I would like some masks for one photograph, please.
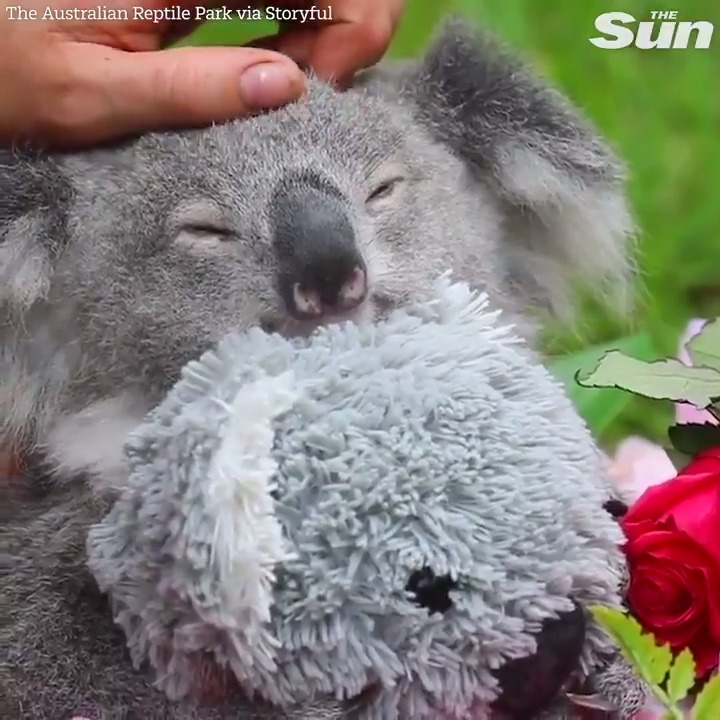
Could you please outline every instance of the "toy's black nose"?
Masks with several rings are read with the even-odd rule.
[[[586,619],[584,610],[576,603],[574,610],[564,613],[557,619],[546,620],[537,636],[537,653],[510,661],[494,672],[502,690],[493,707],[507,717],[519,720],[530,720],[540,714],[555,700],[578,667],[586,636]]]
[[[280,293],[289,314],[298,319],[316,319],[353,310],[365,300],[368,291],[367,270],[357,246],[354,230],[348,214],[349,204],[338,190],[321,178],[313,175],[303,175],[285,181],[276,189],[271,206],[271,217],[274,246],[279,265],[278,284]]]
[[[430,613],[444,613],[452,607],[452,600],[449,594],[457,585],[448,575],[436,576],[431,568],[426,567],[411,574],[405,589],[414,595],[417,603],[422,607],[427,608]]]

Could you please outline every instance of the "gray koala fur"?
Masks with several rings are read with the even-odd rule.
[[[92,667],[99,660],[92,648],[118,647],[118,632],[105,617],[102,601],[84,565],[84,534],[107,508],[94,491],[121,486],[125,473],[122,448],[126,435],[175,383],[181,369],[231,330],[255,326],[303,335],[314,327],[287,318],[277,281],[288,259],[279,256],[271,238],[279,215],[276,187],[289,184],[301,197],[311,176],[337,189],[369,273],[370,298],[353,319],[369,321],[430,292],[433,279],[446,267],[474,287],[482,289],[533,338],[537,313],[569,314],[571,282],[584,276],[596,291],[622,296],[631,272],[626,248],[633,226],[622,189],[623,166],[564,97],[533,76],[489,39],[451,22],[419,62],[382,66],[360,76],[352,89],[342,94],[313,80],[308,97],[274,113],[199,130],[150,134],[115,146],[71,154],[0,152],[0,438],[38,453],[55,481],[8,487],[2,513],[3,553],[11,572],[4,572],[0,610],[12,620],[2,628],[2,647],[24,633],[34,632],[34,655],[15,659],[12,680],[20,697],[45,692],[69,701],[80,698],[89,678],[121,707],[128,696],[151,698],[158,717],[195,717],[193,709],[171,709],[128,668],[119,649],[114,666]],[[391,192],[367,201],[375,188],[397,178]],[[112,717],[135,717],[120,709]]]
[[[569,279],[584,271],[592,287],[619,294],[628,269],[626,239],[632,227],[622,191],[621,165],[561,96],[535,80],[486,40],[453,23],[418,63],[368,73],[345,95],[314,82],[306,100],[265,116],[195,131],[146,135],[125,145],[68,155],[25,157],[5,155],[0,162],[0,375],[0,437],[40,447],[58,474],[73,477],[81,470],[107,478],[120,473],[120,439],[168,391],[180,368],[231,329],[256,325],[303,332],[287,321],[276,285],[280,262],[272,243],[273,193],[279,182],[303,183],[303,174],[314,173],[338,188],[370,277],[371,297],[361,314],[375,316],[427,292],[431,277],[449,267],[457,278],[487,290],[497,305],[527,320],[537,310],[565,311]],[[366,203],[374,187],[397,176],[405,178],[388,197]]]

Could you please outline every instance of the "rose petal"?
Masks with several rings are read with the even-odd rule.
[[[669,642],[673,647],[684,646],[689,643],[702,627],[706,616],[704,598],[706,591],[703,587],[699,598],[688,591],[687,578],[680,568],[676,574],[667,572],[667,568],[650,556],[643,556],[643,560],[633,567],[628,592],[628,601],[634,613],[646,628],[652,631],[664,642]]]
[[[672,509],[671,516],[677,528],[683,531],[691,537],[709,553],[714,556],[716,562],[720,568],[720,475],[716,487],[709,493],[700,493],[695,496],[687,498]]]
[[[683,530],[715,557],[716,561],[720,566],[720,534],[717,530],[720,526],[720,448],[714,448],[700,454],[675,478],[653,488],[648,489],[628,511],[622,521],[628,523],[635,522],[642,517],[659,520],[671,520],[677,528]]]
[[[713,671],[718,668],[720,656],[720,649],[716,646],[708,646],[707,643],[703,643],[700,637],[697,643],[689,645],[696,662],[696,676],[703,679]]]
[[[666,613],[653,613],[649,608],[642,611],[648,615],[652,614],[652,620],[653,626],[667,633],[677,633],[677,635],[684,635],[683,643],[689,642],[694,635],[703,628],[706,621],[706,602],[697,598],[687,597],[684,607],[673,613],[673,608],[668,608]],[[641,599],[637,604],[642,606]],[[673,641],[674,646],[678,641]]]
[[[682,614],[687,612],[693,605],[693,597],[688,590],[688,586],[687,577],[683,577],[678,571],[678,568],[658,567],[653,581],[660,592],[660,606],[677,618],[681,618]]]
[[[646,577],[647,573],[646,569],[641,566],[637,568],[637,573],[639,577],[636,581],[632,581],[628,590],[632,604],[637,607],[641,607],[650,611],[655,612],[662,609],[664,603],[663,588],[650,577]]]
[[[720,481],[720,459],[709,453],[703,453],[694,460],[677,476],[661,484],[648,487],[629,509],[624,519],[630,523],[645,519],[656,520],[663,519],[671,511],[675,517],[686,515],[693,516],[699,503],[700,496],[706,504],[714,503]],[[686,500],[692,505],[685,512],[680,505]]]
[[[701,583],[706,588],[708,604],[708,625],[707,630],[715,642],[720,646],[720,593],[717,588],[720,588],[720,569],[709,565],[691,569],[691,577],[700,576],[697,587]]]
[[[656,524],[654,530],[648,530],[645,524],[645,531],[632,541],[628,547],[628,555],[642,556],[648,553],[664,563],[676,563],[678,567],[686,567],[706,569],[716,572],[717,566],[712,555],[708,553],[706,549],[682,530],[668,530],[666,525]]]
[[[627,531],[631,534],[626,552],[630,558],[634,556],[641,557],[647,552],[658,546],[664,549],[664,556],[668,555],[672,557],[676,549],[678,531],[664,529],[660,523],[653,523],[649,521],[641,523],[622,523],[624,529],[627,525]],[[682,536],[678,542],[684,543]]]
[[[668,615],[661,615],[649,610],[643,605],[642,600],[629,593],[628,598],[629,607],[644,629],[653,633],[660,642],[669,644],[674,650],[680,650],[695,643],[698,637],[704,637],[704,615],[702,611],[691,607],[677,619],[672,618]]]
[[[671,536],[676,530],[674,526],[670,526],[670,520],[659,522],[650,520],[632,521],[627,521],[627,514],[620,519],[621,527],[628,541],[626,551],[630,552],[634,550],[636,540],[644,536],[649,533],[658,532],[666,532]]]

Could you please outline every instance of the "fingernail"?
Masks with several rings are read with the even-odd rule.
[[[262,63],[250,67],[242,75],[240,79],[240,90],[242,99],[245,105],[252,109],[260,109],[277,107],[294,99],[299,94],[298,79],[298,73],[284,63]]]

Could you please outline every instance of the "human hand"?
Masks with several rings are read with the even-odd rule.
[[[387,49],[402,15],[405,0],[333,0],[310,3],[303,0],[288,0],[280,4],[290,9],[314,7],[316,19],[323,16],[327,19],[316,22],[302,22],[302,16],[294,22],[281,23],[280,34],[252,43],[256,46],[275,50],[287,55],[300,64],[311,69],[321,78],[343,86],[349,82],[356,71],[374,64],[381,58]]]
[[[195,7],[247,8],[247,0],[235,2],[172,0],[143,0],[148,17],[134,19],[134,0],[109,0],[104,6],[115,11],[126,10],[128,20],[43,19],[46,7],[65,12],[97,7],[94,0],[25,0],[21,9],[36,12],[36,19],[19,19],[7,4],[0,18],[0,146],[24,142],[49,146],[82,146],[155,129],[206,125],[285,104],[304,93],[307,81],[296,61],[314,70],[320,77],[345,82],[354,72],[375,62],[386,51],[400,17],[404,0],[340,0],[314,4],[318,10],[330,10],[326,21],[283,23],[279,37],[265,39],[251,47],[166,48],[204,21],[195,19]],[[178,6],[189,13],[190,20],[173,20],[166,9]],[[273,5],[289,9],[310,8],[310,2],[291,0]],[[166,16],[154,23],[152,11]]]

